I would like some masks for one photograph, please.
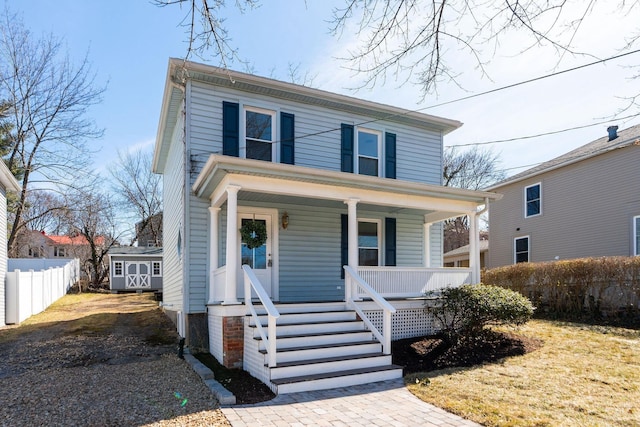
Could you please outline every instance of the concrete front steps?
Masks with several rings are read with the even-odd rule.
[[[277,323],[277,366],[268,369],[272,389],[278,394],[327,389],[394,379],[402,377],[402,367],[392,364],[391,355],[382,354],[382,345],[357,317],[355,312],[347,310],[344,303],[332,304],[287,304],[275,305],[280,313]],[[264,343],[255,326],[253,317],[248,317],[249,324],[253,330],[253,338],[264,361],[264,366],[268,367],[268,358]],[[266,332],[267,316],[262,314],[259,318]]]

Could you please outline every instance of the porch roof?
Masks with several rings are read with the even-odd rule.
[[[420,183],[291,165],[287,165],[221,155],[212,154],[207,161],[192,187],[193,192],[197,197],[210,199],[212,206],[221,206],[226,199],[226,189],[232,186],[239,187],[241,191],[247,191],[268,194],[337,201],[356,200],[360,203],[381,206],[388,206],[424,210],[426,222],[435,222],[476,211],[477,207],[491,201],[500,199],[501,195],[490,192],[467,190]]]

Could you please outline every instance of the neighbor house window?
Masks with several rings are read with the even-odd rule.
[[[273,161],[274,154],[275,130],[275,112],[256,108],[245,108],[245,157],[248,159],[254,159],[268,161]]]
[[[634,255],[640,255],[640,216],[635,216],[633,220],[633,227],[634,231],[633,233],[634,239],[633,237],[634,245]]]
[[[360,174],[374,176],[380,176],[380,161],[382,148],[381,143],[382,139],[381,132],[365,129],[357,129],[357,173]]]
[[[514,238],[514,262],[516,263],[529,262],[530,258],[529,256],[530,252],[530,248],[529,235],[524,237]]]
[[[54,247],[54,256],[57,257],[65,257],[66,255],[66,253],[65,248],[61,247]]]
[[[30,247],[28,253],[28,255],[29,257],[38,258],[42,257],[44,252],[41,248],[35,247]]]
[[[530,217],[542,214],[541,213],[541,185],[542,184],[538,183],[533,185],[525,187],[525,217]]]
[[[380,266],[380,222],[373,220],[364,220],[358,222],[358,240],[359,262],[360,266]]]
[[[153,261],[152,264],[152,275],[153,277],[157,277],[162,276],[162,270],[161,261]]]
[[[114,261],[113,270],[113,276],[116,277],[122,277],[123,275],[123,261]]]

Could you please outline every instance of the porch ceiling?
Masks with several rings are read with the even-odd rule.
[[[368,205],[391,212],[401,209],[415,209],[426,213],[433,222],[473,212],[488,200],[497,200],[501,196],[495,193],[466,190],[419,183],[296,166],[279,164],[220,155],[211,155],[193,185],[192,190],[197,197],[210,199],[213,206],[220,206],[226,199],[226,190],[228,186],[233,185],[241,187],[239,197],[244,200],[282,201],[284,197],[294,203],[300,203],[303,198],[305,204],[309,204],[309,198],[325,206],[330,202],[342,207],[345,200],[354,199],[359,200],[359,206]]]

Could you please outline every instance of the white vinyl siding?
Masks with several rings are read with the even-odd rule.
[[[177,251],[179,236],[183,236],[184,200],[184,160],[183,127],[182,112],[178,120],[169,150],[168,159],[163,176],[163,241],[164,245],[163,256],[165,273],[163,279],[163,302],[170,311],[183,311],[182,289],[183,283],[183,267],[181,256]]]
[[[5,280],[7,268],[7,227],[5,226],[7,223],[7,214],[6,210],[7,204],[5,189],[0,184],[0,222],[3,226],[0,227],[0,326],[5,326]]]

